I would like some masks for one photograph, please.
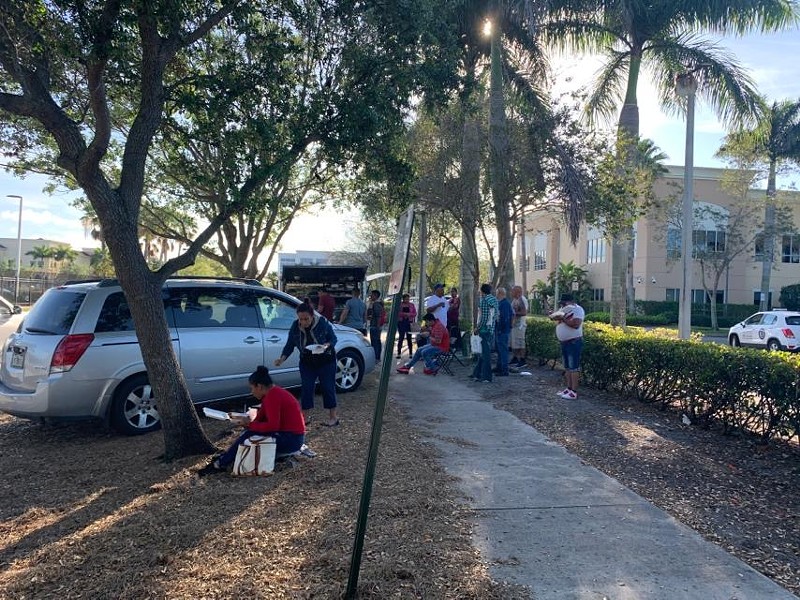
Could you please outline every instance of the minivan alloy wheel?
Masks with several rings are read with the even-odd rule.
[[[111,423],[113,427],[122,433],[129,435],[134,435],[148,433],[161,428],[161,422],[152,389],[145,375],[139,375],[128,380],[119,386],[115,393],[111,408]]]

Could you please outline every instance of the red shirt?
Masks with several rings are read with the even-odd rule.
[[[449,351],[450,345],[450,336],[445,326],[437,319],[433,324],[430,331],[430,340],[431,344],[439,348],[443,352]]]
[[[321,294],[318,299],[318,304],[317,308],[318,312],[328,320],[332,321],[334,316],[335,304],[334,298],[329,294]]]
[[[273,385],[262,398],[261,404],[255,418],[248,426],[248,430],[262,434],[281,432],[296,434],[305,434],[306,429],[302,412],[298,401],[291,393],[280,387]]]

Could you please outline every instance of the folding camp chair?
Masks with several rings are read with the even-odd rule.
[[[460,339],[451,337],[449,351],[441,353],[434,358],[437,370],[440,370],[450,375],[454,375],[450,367],[450,363],[455,359],[461,366],[464,366],[456,352],[460,345]]]

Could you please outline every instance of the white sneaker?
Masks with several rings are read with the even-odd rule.
[[[560,394],[561,397],[565,399],[573,400],[577,399],[577,393],[572,390],[566,389],[563,394]]]
[[[568,394],[570,390],[567,388],[565,388],[565,389],[558,392],[557,391],[557,396],[561,397],[562,398],[567,398],[569,397]]]

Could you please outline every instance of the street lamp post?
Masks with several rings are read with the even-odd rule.
[[[693,74],[689,72],[677,76],[675,81],[678,96],[686,98],[686,128],[684,182],[682,205],[682,282],[681,301],[679,305],[679,338],[684,339],[689,339],[691,331],[692,281],[693,262],[692,251],[693,216],[693,147],[694,125],[695,96],[697,89],[697,82]]]
[[[17,256],[16,273],[15,284],[14,305],[18,304],[19,299],[20,281],[21,257],[22,225],[23,196],[18,195],[6,195],[10,198],[17,198],[19,201],[18,228],[17,245]]]

